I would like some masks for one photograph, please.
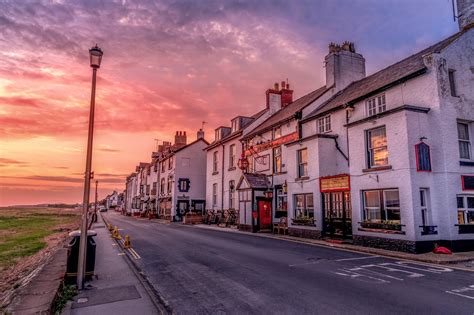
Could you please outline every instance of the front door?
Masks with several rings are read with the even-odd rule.
[[[272,218],[272,214],[271,201],[267,200],[258,200],[258,205],[259,225],[259,229],[261,230],[270,229],[271,231]]]
[[[187,200],[178,200],[177,203],[177,209],[175,219],[177,221],[182,221],[183,218],[186,213],[189,212],[189,201]]]
[[[352,238],[351,204],[349,191],[341,191],[339,192],[327,192],[322,194],[323,203],[324,225],[324,232],[325,236],[340,238]]]

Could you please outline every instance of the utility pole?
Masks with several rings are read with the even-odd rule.
[[[97,207],[98,191],[98,182],[100,181],[96,180],[95,185],[96,183],[95,188],[95,203],[94,207],[93,222],[97,222],[97,215],[98,217],[97,211]]]

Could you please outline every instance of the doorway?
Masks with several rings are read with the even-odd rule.
[[[265,230],[270,230],[271,232],[272,224],[272,200],[270,199],[260,199],[260,197],[257,201],[258,211],[258,227],[260,231]]]
[[[187,200],[178,200],[177,203],[176,216],[176,221],[182,221],[185,214],[189,212],[189,201]]]
[[[332,192],[328,192],[322,193],[323,215],[324,224],[323,231],[325,236],[333,238],[352,238],[352,222],[351,218],[352,212],[350,197],[350,191],[336,191]]]

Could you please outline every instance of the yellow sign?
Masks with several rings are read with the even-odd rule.
[[[350,191],[350,179],[349,175],[343,174],[334,176],[320,178],[320,190],[321,192],[342,191]]]

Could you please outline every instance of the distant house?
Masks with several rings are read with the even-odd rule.
[[[200,131],[196,140],[188,144],[186,132],[177,132],[175,136],[175,143],[162,152],[159,162],[159,182],[157,188],[157,192],[159,208],[159,217],[171,221],[182,221],[184,215],[191,211],[201,213],[205,210],[205,200],[206,194],[205,190],[206,176],[206,154],[204,150],[209,144],[204,138],[204,133]]]

